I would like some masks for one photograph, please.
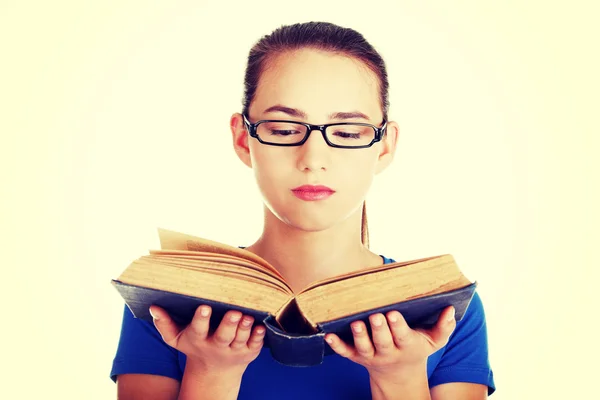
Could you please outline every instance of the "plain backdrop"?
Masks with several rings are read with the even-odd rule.
[[[489,1],[238,1],[102,1],[0,1],[0,206],[2,358],[2,398],[111,399],[117,395],[109,374],[120,331],[123,301],[110,283],[132,260],[158,247],[157,226],[245,246],[261,233],[262,204],[251,171],[238,160],[231,147],[229,116],[241,110],[243,74],[248,50],[261,36],[283,24],[313,20],[329,21],[358,30],[382,53],[389,71],[391,116],[401,127],[397,156],[392,166],[377,178],[368,199],[372,250],[399,260],[451,253],[469,278],[477,280],[487,315],[491,362],[497,386],[496,400],[589,398],[595,389],[598,258],[598,188],[599,33],[592,2]]]

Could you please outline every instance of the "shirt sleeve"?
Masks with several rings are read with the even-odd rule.
[[[487,331],[484,308],[480,297],[476,291],[462,319],[457,323],[456,327],[444,349],[441,359],[429,378],[429,386],[432,387],[440,384],[454,382],[467,382],[488,385],[488,396],[495,391],[494,375],[489,362]]]
[[[179,366],[178,357],[178,351],[164,342],[158,331],[152,323],[134,317],[130,309],[125,304],[120,336],[110,375],[111,379],[116,382],[118,375],[130,373],[159,375],[169,377],[181,381],[183,374]]]

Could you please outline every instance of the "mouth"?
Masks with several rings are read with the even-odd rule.
[[[304,185],[295,188],[291,190],[294,195],[300,199],[307,201],[312,201],[323,200],[329,197],[335,193],[335,191],[327,186],[319,185]]]

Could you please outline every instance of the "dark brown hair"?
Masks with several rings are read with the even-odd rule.
[[[244,80],[243,113],[248,115],[249,107],[254,98],[262,74],[272,58],[284,52],[305,48],[310,48],[342,55],[361,61],[378,77],[381,106],[384,120],[388,119],[389,102],[388,95],[389,84],[384,60],[371,44],[357,31],[326,22],[309,22],[283,26],[278,28],[269,34],[262,37],[250,50]],[[361,234],[362,241],[365,246],[369,247],[368,231],[366,213],[366,205],[363,203]]]
[[[363,35],[352,29],[343,27],[327,22],[307,22],[279,27],[271,33],[262,37],[250,50],[244,80],[243,113],[248,114],[249,108],[257,90],[261,74],[267,66],[271,58],[284,52],[305,48],[311,48],[347,56],[362,61],[379,79],[380,102],[384,119],[387,120],[389,107],[388,91],[389,85],[386,67],[383,59],[373,46],[367,42]]]

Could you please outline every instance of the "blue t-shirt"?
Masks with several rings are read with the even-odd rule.
[[[249,364],[243,376],[238,398],[240,400],[259,399],[263,400],[274,399],[346,399],[371,399],[369,375],[364,367],[336,354],[325,357],[322,364],[310,367],[293,367],[282,365],[273,359],[268,348],[263,348],[257,358]],[[448,382],[467,382],[488,385],[488,394],[492,394],[496,389],[489,361],[486,323],[483,305],[476,291],[462,319],[457,324],[455,329],[446,345],[428,358],[427,369],[430,387]],[[166,344],[152,323],[135,318],[127,306],[125,305],[120,338],[110,374],[111,379],[116,382],[117,375],[131,373],[161,375],[181,381],[185,367],[186,355]],[[391,263],[395,260],[383,257],[385,263]]]

